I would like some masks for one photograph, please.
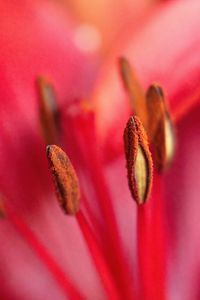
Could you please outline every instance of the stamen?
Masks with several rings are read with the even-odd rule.
[[[71,215],[76,214],[79,209],[80,195],[79,184],[77,176],[73,166],[70,161],[66,154],[62,149],[55,145],[50,145],[46,147],[46,152],[53,178],[56,189],[56,194],[61,206],[66,213]]]
[[[151,189],[152,181],[152,160],[148,145],[147,138],[146,134],[140,121],[138,117],[131,117],[128,121],[124,133],[124,139],[125,151],[127,163],[128,177],[129,187],[132,195],[135,201],[139,204],[143,204],[147,199]]]
[[[93,234],[93,233],[81,211],[77,213],[79,206],[79,200],[80,196],[78,180],[74,170],[71,164],[64,151],[59,148],[59,146],[51,145],[47,147],[47,157],[50,162],[50,166],[55,184],[56,185],[58,197],[65,212],[69,214],[76,214],[76,218],[92,256],[97,270],[102,280],[104,286],[109,295],[109,299],[117,300],[119,299],[117,289],[111,273],[102,254],[98,244]],[[70,197],[70,212],[68,205],[69,199]],[[71,192],[74,188],[75,184],[75,192]],[[76,193],[78,188],[78,194]],[[74,202],[74,198],[75,196],[75,204]]]
[[[92,257],[96,266],[97,271],[98,271],[101,278],[106,291],[108,294],[108,299],[117,300],[119,300],[119,296],[117,288],[113,279],[113,277],[102,254],[102,252],[98,243],[88,223],[81,211],[80,211],[76,214],[76,218],[79,225],[80,229],[84,236],[85,240],[86,241]]]
[[[51,144],[58,143],[60,133],[59,114],[58,108],[57,106],[55,93],[52,85],[43,78],[39,77],[37,81],[39,92],[40,116],[40,120],[42,129],[46,144]]]
[[[119,60],[120,71],[124,86],[128,94],[129,95],[131,108],[135,115],[137,115],[140,119],[145,129],[146,129],[147,123],[147,116],[146,103],[145,94],[133,69],[127,59],[123,57],[122,56]]]
[[[147,104],[149,120],[148,123],[148,135],[154,151],[154,158],[156,167],[158,171],[162,171],[168,167],[172,160],[174,155],[175,149],[175,141],[174,130],[172,122],[165,103],[165,98],[162,89],[157,85],[153,85],[148,88],[147,94]]]
[[[168,253],[168,236],[166,219],[165,204],[163,200],[163,196],[162,177],[155,173],[156,188],[155,186],[156,192],[149,202],[142,206],[138,206],[137,215],[137,229],[138,269],[140,288],[140,294],[138,299],[153,299],[166,300],[167,297],[166,292],[166,281]]]
[[[96,196],[98,202],[105,221],[106,233],[103,237],[104,246],[107,251],[108,260],[114,273],[119,289],[122,291],[123,295],[122,299],[132,299],[131,295],[135,295],[135,288],[129,264],[123,248],[115,213],[114,206],[110,193],[102,163],[99,153],[99,148],[97,144],[96,131],[94,125],[94,115],[90,113],[89,118],[83,118],[83,113],[78,117],[71,119],[71,129],[76,137],[73,141],[75,144],[74,151],[83,158],[85,167],[88,172],[91,183],[94,187]],[[88,137],[91,142],[88,148]]]

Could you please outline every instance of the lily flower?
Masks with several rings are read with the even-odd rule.
[[[76,48],[73,38],[74,26],[52,5],[41,2],[24,2],[19,11],[15,2],[9,1],[0,4],[2,15],[1,22],[3,31],[1,51],[0,89],[1,99],[0,188],[5,217],[0,223],[1,253],[0,260],[1,295],[2,299],[106,299],[184,299],[199,299],[198,278],[199,273],[198,202],[198,138],[199,94],[197,82],[199,72],[198,55],[200,43],[198,39],[199,11],[200,5],[198,1],[179,1],[162,4],[134,35],[124,39],[123,47],[114,52],[100,75],[92,96],[93,84],[96,75],[93,57],[89,58]],[[157,153],[163,154],[163,145],[167,145],[165,129],[159,137],[160,145],[155,146],[154,131],[151,126],[153,121],[159,133],[168,114],[176,129],[177,149],[172,161],[165,173],[160,167]],[[157,111],[159,122],[146,109],[148,99],[160,105]],[[167,94],[168,104],[163,101],[164,97],[157,85],[148,86],[156,81],[163,87]],[[124,56],[120,64],[121,80],[116,61],[119,56]],[[152,183],[152,161],[150,151],[154,154],[154,178]],[[89,102],[82,99],[88,95],[93,99]],[[49,163],[50,169],[45,156],[46,145]],[[56,201],[55,186],[61,209]],[[133,65],[140,80],[134,76]],[[49,173],[53,175],[54,185]],[[143,92],[148,89],[147,97]],[[142,102],[144,109],[139,109]]]

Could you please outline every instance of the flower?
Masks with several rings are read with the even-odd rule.
[[[146,299],[178,299],[198,299],[198,209],[198,138],[198,106],[187,115],[188,109],[196,104],[198,99],[197,80],[199,72],[197,54],[199,45],[198,41],[199,5],[197,1],[167,3],[160,7],[129,42],[123,44],[125,50],[119,49],[113,57],[124,54],[133,62],[145,88],[155,80],[159,80],[168,93],[172,115],[176,120],[178,149],[171,168],[165,175],[155,175],[151,197],[145,206],[138,209],[132,200],[127,182],[123,146],[123,131],[130,114],[130,109],[117,74],[116,64],[110,59],[95,91],[95,112],[81,100],[71,101],[72,98],[88,94],[92,85],[86,74],[94,74],[91,61],[76,49],[73,43],[73,25],[62,17],[62,13],[54,10],[54,6],[40,2],[28,3],[20,9],[15,9],[16,2],[8,1],[1,4],[3,34],[1,51],[1,75],[0,94],[2,95],[0,156],[1,168],[0,174],[1,182],[0,190],[4,197],[7,219],[0,222],[1,242],[1,296],[6,299],[66,299],[67,295],[73,299],[138,299],[141,292],[140,287],[144,288],[142,296]],[[38,75],[46,75],[55,88],[61,113],[62,145],[70,158],[79,178],[81,190],[81,210],[76,216],[70,217],[63,214],[56,201],[45,158],[45,143],[39,125],[39,101],[35,81]],[[175,61],[180,62],[179,69],[174,70]],[[138,273],[138,261],[141,268],[141,278]],[[173,45],[167,41],[171,39],[174,33]],[[168,36],[169,23],[171,27],[170,38]],[[148,55],[141,49],[148,49]],[[182,38],[174,39],[182,33]],[[194,254],[187,255],[192,249]],[[179,15],[179,25],[176,20]],[[158,57],[160,62],[157,67]],[[66,96],[68,101],[64,102]]]

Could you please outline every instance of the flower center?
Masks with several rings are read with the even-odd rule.
[[[47,147],[47,156],[56,190],[58,200],[65,213],[69,215],[74,215],[87,244],[97,270],[100,276],[105,289],[112,300],[131,299],[138,294],[133,285],[131,273],[122,245],[115,214],[112,206],[112,202],[100,162],[96,157],[96,150],[95,145],[83,146],[83,138],[79,132],[75,136],[78,140],[77,144],[87,148],[84,154],[85,163],[98,200],[105,221],[107,237],[104,237],[108,252],[104,251],[101,243],[97,240],[91,227],[80,208],[80,188],[78,177],[74,168],[65,152],[56,145],[60,143],[61,138],[60,125],[60,116],[53,87],[48,81],[41,77],[38,81],[41,126]],[[120,58],[121,75],[130,100],[133,116],[130,117],[124,131],[124,141],[128,175],[128,183],[132,195],[137,204],[144,204],[150,195],[152,183],[153,166],[148,140],[152,148],[154,164],[159,172],[164,171],[174,157],[174,134],[173,125],[165,103],[164,95],[160,87],[153,85],[148,89],[146,96],[130,65],[126,59]],[[141,236],[138,248],[138,257],[141,273],[146,272],[143,280],[147,283],[146,288],[151,299],[159,299],[152,295],[164,294],[162,285],[157,293],[148,282],[155,273],[158,281],[163,279],[162,267],[160,256],[158,255],[159,264],[155,266],[151,263],[155,257],[154,249],[149,246],[149,239],[154,240],[160,248],[160,238],[154,238],[153,229],[162,228],[162,222],[159,216],[161,212],[160,206],[154,212],[156,217],[154,222],[151,204],[138,205],[138,237]],[[8,209],[7,213],[22,233],[30,242],[46,263],[55,267],[52,271],[56,277],[61,278],[61,284],[68,287],[68,282],[55,264],[34,237],[14,215]],[[91,135],[94,125],[83,124],[84,129]],[[84,111],[89,114],[94,114],[86,104]],[[147,250],[149,259],[144,258],[144,249]],[[82,199],[87,198],[81,189]],[[150,261],[150,269],[146,268]],[[77,294],[73,289],[72,293]]]

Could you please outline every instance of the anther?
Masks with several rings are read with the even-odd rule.
[[[122,57],[120,58],[119,59],[119,63],[120,71],[123,83],[126,90],[128,94],[130,101],[132,112],[139,117],[145,129],[146,129],[147,123],[147,118],[146,103],[145,94],[134,71],[132,67],[126,58]]]
[[[39,97],[40,103],[39,101],[40,115],[40,120],[42,129],[46,144],[49,144],[58,143],[59,139],[60,132],[59,115],[59,111],[57,106],[55,93],[52,85],[43,78],[41,76],[37,81],[38,88],[39,92]]]
[[[151,189],[152,181],[152,171],[153,169],[152,164],[152,160],[147,140],[147,137],[143,127],[138,117],[132,117],[128,121],[124,133],[124,140],[126,160],[127,164],[128,178],[129,187],[132,195],[135,201],[139,204],[143,204],[147,199]]]
[[[153,148],[153,155],[156,167],[159,172],[163,171],[168,167],[172,160],[174,155],[175,147],[175,141],[174,130],[172,122],[168,111],[166,106],[164,93],[161,88],[157,85],[153,85],[148,88],[147,94],[147,98],[148,118],[149,116],[148,123],[148,136]]]
[[[79,209],[80,195],[79,182],[74,168],[66,154],[62,149],[55,145],[47,145],[46,152],[50,167],[51,172],[53,177],[54,185],[55,183],[57,197],[61,206],[66,213],[72,215],[77,213]]]

